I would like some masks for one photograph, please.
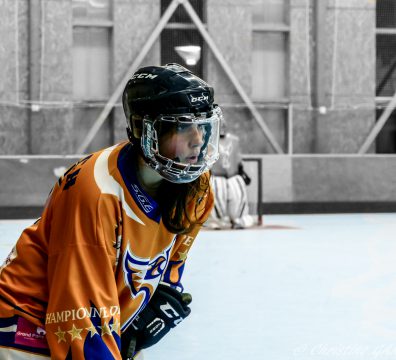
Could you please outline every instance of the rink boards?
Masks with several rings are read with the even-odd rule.
[[[396,156],[390,155],[368,155],[362,156],[349,155],[244,155],[244,165],[247,172],[252,177],[252,182],[248,188],[249,201],[252,206],[252,211],[256,211],[259,198],[264,206],[270,204],[333,203],[382,203],[391,204],[396,203],[396,188],[393,183],[396,176]],[[83,156],[72,155],[68,156],[0,156],[0,207],[17,207],[42,206],[51,188],[58,177],[67,167]]]

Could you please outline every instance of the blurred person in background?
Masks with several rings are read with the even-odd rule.
[[[235,135],[227,131],[226,123],[223,117],[220,129],[220,137],[219,150],[220,158],[214,165],[212,169],[212,184],[215,196],[215,205],[208,220],[205,224],[205,227],[215,229],[226,229],[230,228],[237,229],[241,229],[248,228],[254,225],[254,219],[249,213],[248,201],[246,188],[251,182],[250,178],[243,168],[239,138]]]

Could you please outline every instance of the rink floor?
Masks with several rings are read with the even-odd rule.
[[[170,359],[175,360],[262,360],[357,359],[361,360],[386,359],[396,359],[396,214],[349,214],[345,215],[303,215],[265,216],[263,228],[251,230],[219,231],[202,231],[191,250],[184,277],[185,289],[193,294],[192,314],[156,346],[145,352],[144,360]],[[0,221],[0,258],[4,259],[23,228],[33,220]]]

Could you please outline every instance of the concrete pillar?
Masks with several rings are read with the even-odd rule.
[[[114,22],[113,35],[114,67],[113,79],[114,87],[116,87],[130,65],[139,53],[142,47],[147,40],[160,19],[160,1],[156,0],[114,0],[114,11],[113,18]],[[126,138],[126,122],[122,107],[118,107],[114,109],[114,135],[115,141],[120,141]],[[151,50],[143,61],[141,66],[152,65],[160,65],[160,46],[158,40],[153,46]]]
[[[27,99],[28,84],[27,73],[27,29],[28,7],[28,0],[0,0],[0,36],[1,40],[0,55],[0,154],[26,154],[28,151],[28,113],[22,102]]]
[[[253,34],[252,21],[252,1],[226,0],[213,0],[207,2],[207,30],[238,80],[248,95],[251,95],[252,74],[251,70]],[[255,152],[259,149],[264,151],[267,142],[262,131],[255,121],[247,107],[228,107],[224,106],[223,111],[229,131],[239,134],[243,152]],[[243,104],[243,101],[220,65],[208,48],[206,71],[206,80],[215,88],[215,99],[220,105],[233,104]],[[268,149],[272,151],[269,144]]]
[[[290,97],[294,107],[294,150],[298,153],[314,152],[319,153],[353,153],[357,151],[375,120],[375,2],[368,0],[325,0],[312,6],[312,0],[291,0],[290,61]],[[319,107],[323,107],[324,111],[319,111]]]
[[[29,0],[28,21],[28,26],[29,30],[28,35],[28,53],[29,63],[28,68],[29,84],[28,99],[32,101],[39,102],[40,98],[41,70],[41,52],[42,48],[41,43],[42,33],[41,35],[42,4],[41,0]],[[32,154],[32,139],[34,138],[34,134],[32,131],[32,124],[40,120],[41,114],[37,112],[37,104],[32,104],[30,109],[28,109],[29,116],[28,121],[28,153]]]
[[[312,20],[312,7],[309,0],[290,0],[290,23],[289,46],[290,55],[289,76],[289,94],[290,100],[293,106],[293,145],[295,153],[309,153],[313,151],[314,134],[312,114],[310,109],[312,100],[312,80],[313,64],[311,56],[311,47],[312,35],[310,23]]]
[[[73,125],[73,111],[70,105],[66,106],[72,99],[72,9],[70,0],[44,0],[42,10],[43,16],[43,25],[41,29],[42,59],[40,72],[42,81],[40,85],[40,101],[47,102],[58,102],[51,107],[42,107],[37,113],[33,114],[33,121],[31,125],[32,133],[32,152],[38,154],[65,154],[73,152],[73,139],[72,135]]]
[[[324,115],[316,110],[315,117],[316,140],[315,153],[353,153],[357,152],[375,121],[375,2],[368,0],[348,0],[342,1],[328,0],[326,20],[321,26],[327,28],[325,54],[324,59],[325,63],[323,67],[326,72],[324,76],[326,96],[324,105],[328,110]]]

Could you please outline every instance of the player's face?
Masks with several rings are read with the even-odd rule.
[[[160,137],[159,142],[159,150],[160,154],[170,159],[183,163],[196,164],[204,142],[204,131],[202,126],[195,124],[183,124],[181,125],[177,125],[173,131],[167,132]]]

